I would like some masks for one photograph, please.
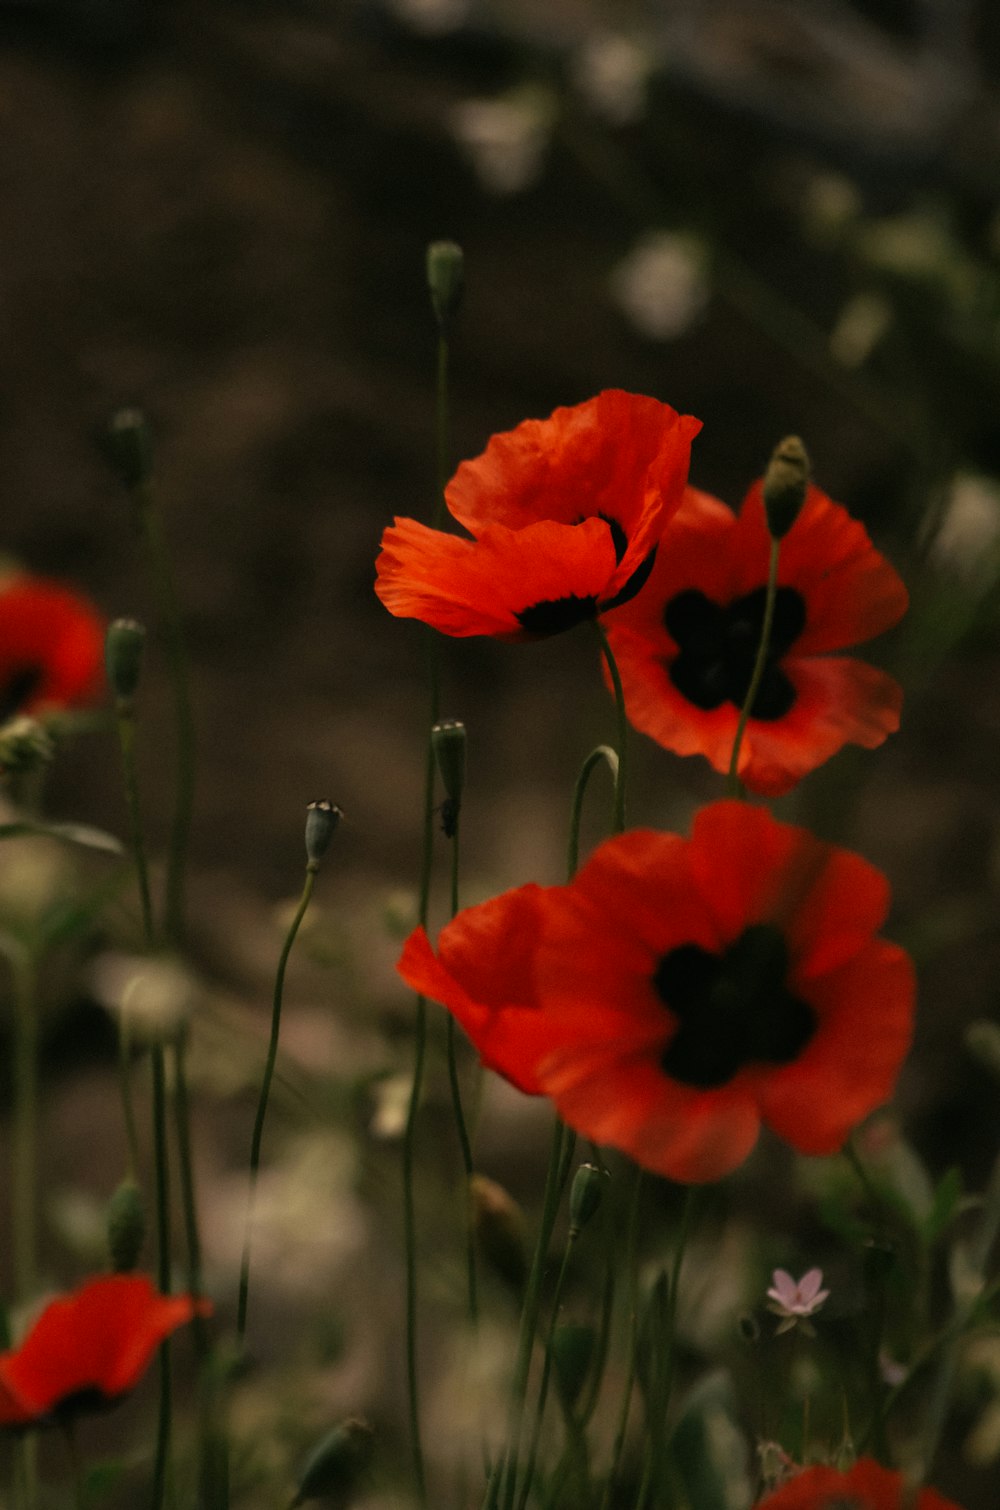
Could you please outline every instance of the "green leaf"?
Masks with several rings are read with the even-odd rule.
[[[0,840],[29,836],[47,837],[116,855],[124,854],[124,846],[116,837],[104,831],[88,825],[68,822],[51,823],[26,819],[0,824]]]
[[[963,1193],[963,1186],[960,1168],[954,1167],[946,1172],[935,1189],[931,1210],[925,1220],[923,1232],[928,1245],[935,1243],[950,1224],[957,1212]]]

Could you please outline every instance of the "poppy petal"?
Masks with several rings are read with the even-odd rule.
[[[387,609],[396,616],[417,618],[452,636],[489,635],[516,641],[537,637],[518,617],[541,604],[578,603],[578,618],[594,617],[599,599],[615,574],[615,553],[607,525],[599,519],[588,520],[576,527],[541,521],[516,531],[501,525],[486,527],[474,542],[438,531],[403,517],[384,532],[377,567],[376,592]]]
[[[872,1459],[861,1458],[848,1470],[844,1471],[825,1465],[814,1465],[803,1469],[758,1503],[757,1510],[820,1510],[837,1505],[851,1506],[861,1510],[961,1510],[960,1506],[930,1488],[922,1488],[914,1492],[900,1473],[883,1466]]]
[[[57,583],[33,577],[16,577],[0,594],[0,722],[18,713],[34,714],[52,708],[77,706],[95,700],[101,692],[104,645],[104,621],[89,602]]]

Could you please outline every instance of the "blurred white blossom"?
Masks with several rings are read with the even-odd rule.
[[[986,585],[995,575],[1000,563],[1000,483],[997,479],[983,475],[959,473],[953,478],[942,521],[933,542],[932,554],[937,566],[953,572],[971,585]]]
[[[168,956],[138,956],[110,951],[99,957],[92,967],[92,985],[97,1000],[109,1011],[119,1017],[131,1036],[142,1042],[162,1042],[175,1036],[188,1022],[202,995],[201,988],[191,973],[180,961]]]
[[[611,32],[594,32],[580,47],[573,60],[572,73],[577,88],[593,109],[616,125],[626,125],[639,119],[645,112],[647,100],[647,85],[653,64],[652,54],[637,42],[623,35]]]
[[[703,243],[693,236],[657,231],[645,236],[617,266],[611,276],[611,290],[615,301],[640,333],[656,340],[669,340],[680,336],[692,326],[703,313],[711,293],[707,273],[707,252]]]
[[[451,125],[455,136],[471,161],[483,185],[493,193],[512,194],[532,186],[541,175],[554,117],[554,100],[549,91],[532,86],[525,86],[492,98],[470,99],[459,103],[451,112]]]
[[[417,31],[430,35],[443,35],[461,26],[468,18],[471,8],[471,0],[390,0],[390,8],[401,20]]]
[[[873,293],[859,293],[848,299],[842,308],[830,337],[829,345],[832,354],[843,366],[857,368],[863,365],[887,332],[892,322],[894,312],[891,305],[883,296]]]

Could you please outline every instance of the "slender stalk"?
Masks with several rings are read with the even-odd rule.
[[[749,686],[741,708],[734,738],[728,774],[728,786],[731,797],[740,795],[738,768],[740,751],[747,724],[764,674],[770,641],[777,590],[777,580],[780,550],[780,541],[772,537],[771,542],[764,614],[760,640]]]
[[[563,1290],[576,1234],[571,1232],[567,1238],[553,1296],[551,1312],[545,1340],[543,1365],[534,1419],[521,1491],[517,1501],[517,1510],[525,1510],[535,1470],[551,1374],[553,1340],[557,1325]]]
[[[630,1331],[626,1377],[612,1449],[612,1455],[601,1503],[601,1510],[609,1510],[625,1444],[630,1409],[637,1369],[639,1334],[638,1276],[638,1219],[644,1182],[643,1171],[637,1167],[629,1212],[625,1250],[625,1266],[629,1284]]]
[[[147,947],[154,945],[155,927],[142,818],[135,747],[135,719],[134,704],[131,698],[118,698],[116,705],[116,718],[122,761],[123,779],[132,853],[140,901],[143,934]],[[118,1045],[119,1051],[119,1077],[126,1133],[128,1174],[133,1180],[137,1179],[139,1163],[138,1140],[131,1079],[129,1036],[127,1024],[123,1015],[119,1023]]]
[[[669,1491],[670,1474],[667,1453],[668,1441],[666,1429],[666,1418],[673,1386],[677,1352],[677,1320],[680,1277],[697,1197],[697,1187],[689,1186],[685,1192],[669,1278],[666,1312],[664,1320],[665,1337],[662,1341],[664,1360],[656,1381],[649,1423],[649,1462],[658,1493],[665,1501]]]
[[[262,1139],[271,1085],[277,1058],[286,967],[298,932],[310,902],[319,862],[311,860],[307,864],[304,885],[300,900],[282,947],[274,982],[270,1039],[252,1135],[249,1171],[249,1190],[239,1285],[237,1320],[237,1336],[239,1347],[243,1346],[246,1332],[252,1238],[253,1213],[260,1162]]]
[[[151,483],[147,481],[133,489],[137,512],[149,561],[157,608],[164,630],[172,684],[177,745],[177,781],[168,857],[165,904],[165,934],[172,942],[179,943],[183,938],[185,923],[185,874],[194,803],[195,764],[195,727],[191,700],[189,666],[179,601],[169,551]]]
[[[609,745],[599,745],[589,754],[583,764],[574,789],[567,852],[567,879],[572,879],[578,867],[579,859],[579,841],[583,804],[590,777],[597,765],[604,761],[608,766],[617,791],[620,769],[618,754]]]
[[[37,966],[31,951],[27,948],[11,959],[14,981],[14,1086],[12,1203],[14,1295],[17,1304],[24,1306],[30,1303],[35,1291],[37,1258],[38,1122],[39,1087],[38,1080],[38,1033]]]
[[[467,1295],[469,1316],[472,1327],[478,1326],[479,1319],[475,1243],[471,1189],[471,1183],[474,1172],[474,1162],[470,1136],[464,1112],[457,1062],[456,1027],[454,1016],[449,1012],[446,1027],[447,1063],[452,1102],[462,1159],[465,1184]],[[459,909],[459,843],[460,821],[456,812],[452,836],[451,891],[451,917],[455,916]]]
[[[182,1033],[172,1045],[176,1135],[178,1147],[178,1163],[187,1255],[187,1285],[190,1293],[199,1297],[203,1292],[201,1246],[198,1223],[190,1125],[190,1107],[186,1068],[186,1036]],[[192,1323],[196,1350],[203,1365],[206,1360],[208,1351],[208,1336],[204,1318],[197,1312]]]
[[[524,1409],[539,1313],[548,1248],[559,1204],[564,1127],[557,1118],[554,1126],[539,1229],[524,1298],[509,1410],[506,1455],[499,1461],[505,1472],[502,1503],[506,1510],[512,1510],[517,1482]]]
[[[628,725],[623,687],[616,661],[606,634],[599,620],[593,621],[614,690],[617,723],[618,764],[615,776],[613,814],[613,831],[618,834],[624,831],[626,823],[626,799],[628,768]]]
[[[151,1048],[155,1183],[158,1245],[157,1269],[159,1290],[167,1295],[171,1288],[171,1248],[169,1170],[167,1142],[167,1106],[165,1052],[162,1045],[158,1044]],[[153,1510],[162,1510],[170,1471],[170,1449],[172,1429],[172,1401],[170,1341],[163,1341],[158,1352],[158,1362],[160,1387],[152,1498]]]

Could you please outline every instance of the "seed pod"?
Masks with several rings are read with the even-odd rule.
[[[343,813],[340,808],[327,799],[312,802],[308,804],[305,831],[305,847],[310,868],[318,869],[319,863],[329,846]]]
[[[116,698],[127,702],[133,697],[139,685],[146,634],[145,626],[133,619],[121,618],[111,623],[107,631],[105,643],[105,664],[109,684]]]
[[[121,408],[111,416],[103,436],[103,448],[106,458],[125,486],[130,489],[135,489],[149,482],[153,472],[153,452],[151,431],[145,414],[137,407]]]
[[[810,461],[803,443],[798,436],[786,436],[774,449],[763,479],[763,496],[768,528],[773,539],[780,540],[787,534],[794,524],[805,501],[810,477]]]
[[[433,309],[440,331],[445,332],[459,309],[464,289],[464,252],[454,241],[443,240],[431,243],[427,248],[426,261],[426,275]]]

